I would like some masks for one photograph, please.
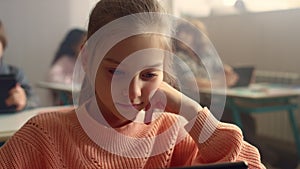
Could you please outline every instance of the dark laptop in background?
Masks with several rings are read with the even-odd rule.
[[[247,163],[243,162],[229,162],[227,163],[221,163],[209,164],[197,166],[193,166],[174,168],[172,169],[248,169],[248,167]]]
[[[232,86],[231,85],[231,89],[233,87],[248,87],[250,84],[254,75],[254,70],[255,70],[254,66],[243,66],[239,67],[233,67],[233,70],[238,74],[239,78],[236,84]]]
[[[3,75],[0,75],[0,113],[8,113],[17,111],[15,106],[6,106],[5,100],[8,98],[9,94],[8,92],[15,86],[16,86],[17,81],[16,80],[15,75],[11,74],[7,74]]]

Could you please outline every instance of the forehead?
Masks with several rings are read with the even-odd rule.
[[[120,62],[130,55],[136,52],[147,49],[152,49],[150,48],[165,50],[162,48],[164,48],[162,44],[162,37],[161,37],[157,35],[142,35],[138,36],[134,36],[126,39],[122,41],[117,44],[112,48],[109,51],[104,57],[104,60],[113,60],[119,62]]]

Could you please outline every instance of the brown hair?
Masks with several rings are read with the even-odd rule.
[[[99,29],[110,22],[114,20],[128,15],[140,13],[145,12],[165,12],[163,8],[157,0],[100,0],[96,5],[91,13],[88,26],[88,33],[87,38],[89,38]]]
[[[0,19],[0,42],[2,43],[3,47],[3,49],[5,49],[7,45],[7,41],[5,33],[3,24],[2,23]]]
[[[151,13],[167,13],[157,0],[100,0],[96,5],[92,11],[90,15],[88,27],[87,39],[88,39],[101,28],[107,24],[115,20],[129,15],[141,13],[150,13],[150,18],[146,18],[139,20],[138,17],[135,23],[139,28],[139,26],[143,27],[147,27],[155,25],[160,29],[165,29],[162,27],[165,27],[167,31],[171,31],[171,26],[173,25],[167,23],[162,20],[164,19],[157,19],[154,15],[154,18],[151,17]],[[163,35],[157,35],[164,39],[164,42],[161,42],[165,48],[167,50],[171,51],[172,47],[170,38]],[[174,79],[165,73],[164,74],[164,80],[171,84],[174,84]],[[171,57],[165,57],[167,60],[164,61],[166,69],[171,69],[170,65],[172,61],[169,58]]]

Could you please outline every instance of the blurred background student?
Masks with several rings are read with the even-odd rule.
[[[9,92],[9,95],[5,102],[7,106],[15,106],[16,111],[20,111],[26,108],[30,108],[38,106],[37,105],[36,99],[34,99],[32,89],[28,82],[27,78],[25,76],[24,72],[19,68],[15,66],[7,64],[5,64],[3,60],[4,58],[4,52],[7,46],[7,40],[6,35],[4,30],[4,26],[0,19],[0,74],[2,75],[6,75],[13,74],[15,77],[17,82],[16,86],[12,88]]]
[[[80,51],[81,47],[86,39],[86,32],[85,30],[77,29],[71,29],[67,34],[61,43],[58,49],[52,62],[50,70],[48,74],[48,81],[53,82],[68,84],[72,83],[73,70],[76,62],[77,57]]]
[[[212,67],[212,70],[219,72],[220,68],[216,66],[216,62],[214,55],[211,51],[211,47],[209,44],[209,38],[205,37],[208,33],[206,28],[204,24],[197,20],[189,20],[189,22],[197,28],[197,30],[192,28],[190,24],[184,23],[179,23],[176,30],[176,36],[184,39],[189,44],[184,44],[179,41],[174,41],[174,48],[175,54],[187,64],[196,77],[196,81],[199,87],[204,88],[211,88],[212,79],[210,79],[206,68],[203,63],[204,59],[207,64],[206,66]],[[229,87],[233,86],[237,81],[239,77],[233,70],[231,66],[224,64],[224,69],[226,81],[226,86]],[[195,52],[201,55],[201,59],[200,59]],[[198,50],[193,52],[192,49]]]
[[[86,39],[86,31],[81,29],[76,28],[69,31],[61,43],[58,49],[52,62],[51,67],[48,73],[47,80],[47,81],[51,82],[60,83],[68,85],[72,85],[73,76],[73,72],[78,54],[79,54],[80,50]],[[72,104],[72,100],[71,93],[59,91],[52,91],[53,101],[54,105],[61,105]]]

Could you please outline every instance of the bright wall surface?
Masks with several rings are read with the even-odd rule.
[[[47,90],[35,87],[37,82],[45,79],[46,74],[49,69],[50,64],[59,45],[68,30],[75,27],[80,28],[86,28],[87,26],[90,9],[95,4],[95,0],[84,1],[80,0],[48,0],[44,1],[30,0],[22,1],[24,0],[0,0],[0,18],[4,24],[8,39],[8,47],[4,54],[4,58],[5,62],[21,67],[25,72],[36,93],[39,97],[42,106],[51,104]]]

